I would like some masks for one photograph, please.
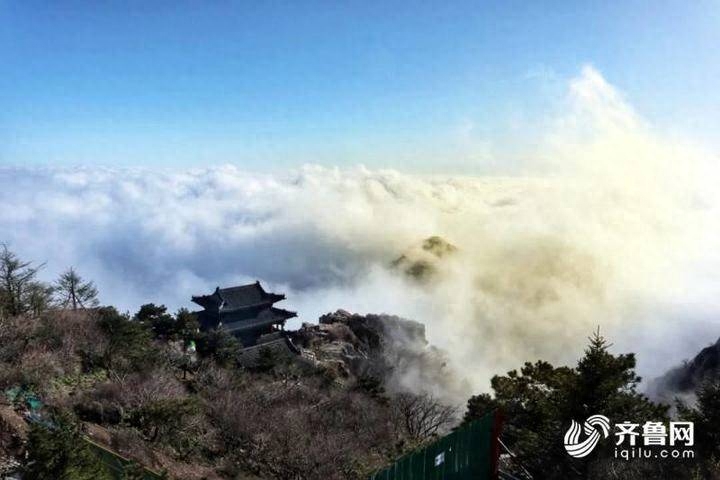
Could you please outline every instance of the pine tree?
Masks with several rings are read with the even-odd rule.
[[[108,341],[102,359],[103,366],[109,370],[124,373],[148,369],[157,359],[157,349],[153,347],[151,331],[147,325],[131,319],[126,315],[121,315],[113,307],[104,307],[97,310],[97,324],[106,336]]]
[[[71,267],[71,268],[62,273],[55,284],[54,289],[57,304],[63,308],[69,308],[73,310],[95,307],[99,304],[98,299],[98,292],[93,282],[89,281],[84,281],[80,275]]]
[[[678,401],[678,417],[686,421],[694,421],[695,443],[703,478],[716,478],[720,470],[720,381],[710,381],[701,385],[696,392],[697,399],[694,408]]]
[[[156,338],[168,338],[173,332],[175,324],[175,320],[171,315],[167,313],[167,307],[164,305],[156,305],[152,303],[142,305],[139,311],[135,314],[134,319],[138,322],[151,328]]]
[[[636,390],[642,378],[635,374],[636,359],[633,353],[614,355],[608,351],[611,346],[601,334],[599,328],[589,339],[589,343],[584,356],[578,363],[576,370],[578,375],[573,387],[569,393],[568,411],[573,418],[585,418],[590,415],[605,412],[605,416],[616,415],[623,415],[628,419],[649,420],[666,418],[668,408],[651,402]]]
[[[29,433],[27,451],[27,462],[23,478],[30,480],[64,479],[71,480],[111,480],[112,477],[90,446],[84,441],[76,426],[65,419],[57,418],[52,427],[36,424],[32,425]]]
[[[0,253],[0,314],[5,314],[11,316],[19,315],[30,312],[39,313],[48,303],[48,291],[46,286],[36,280],[36,276],[42,265],[34,267],[31,262],[20,260],[16,254],[11,251],[3,244]]]
[[[495,396],[484,394],[469,399],[465,422],[472,421],[499,407],[503,410],[506,420],[502,439],[517,456],[519,462],[537,478],[558,479],[583,478],[605,478],[600,474],[590,473],[603,470],[610,454],[611,441],[598,446],[590,458],[574,459],[565,452],[561,439],[573,419],[581,423],[591,415],[601,414],[618,423],[627,420],[640,422],[667,420],[667,407],[653,403],[636,391],[640,379],[634,372],[636,362],[633,354],[612,355],[609,351],[610,346],[597,330],[589,339],[588,347],[575,368],[553,366],[547,362],[526,363],[519,371],[512,370],[505,376],[494,376],[490,382]]]
[[[196,339],[200,327],[197,319],[197,315],[182,307],[175,315],[175,319],[174,334],[177,339],[189,342]]]
[[[234,365],[242,348],[241,342],[234,336],[222,329],[216,329],[198,334],[197,347],[197,353],[202,357],[208,358],[209,357],[213,358],[220,364],[225,366]]]

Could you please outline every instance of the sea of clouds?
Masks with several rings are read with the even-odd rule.
[[[597,71],[588,66],[569,83],[566,101],[545,124],[522,175],[477,177],[422,176],[395,171],[309,166],[282,173],[252,173],[232,165],[180,170],[85,168],[0,168],[0,239],[24,258],[46,263],[42,277],[49,279],[70,265],[98,284],[103,302],[132,312],[145,302],[164,303],[173,309],[192,306],[190,296],[226,286],[259,279],[270,289],[288,294],[284,307],[299,312],[299,321],[315,322],[320,314],[340,308],[361,313],[392,313],[425,323],[429,340],[449,353],[449,366],[470,383],[466,393],[488,390],[489,376],[540,358],[559,363],[573,363],[581,353],[587,337],[598,325],[617,351],[637,351],[642,374],[657,375],[720,336],[717,301],[720,274],[717,178],[712,156],[699,147],[653,130]],[[458,247],[457,253],[440,261],[433,281],[421,285],[389,267],[395,258],[434,234]]]

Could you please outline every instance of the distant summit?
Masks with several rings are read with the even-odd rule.
[[[458,248],[440,236],[431,236],[423,241],[420,245],[415,246],[409,249],[399,257],[392,262],[392,267],[400,271],[412,279],[421,282],[425,282],[430,280],[437,274],[439,265],[442,260],[456,253]]]

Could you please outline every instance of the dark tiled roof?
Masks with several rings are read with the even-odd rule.
[[[263,289],[259,282],[247,285],[227,288],[218,290],[218,294],[222,298],[223,302],[222,310],[231,310],[266,303],[273,303],[284,299],[284,295],[268,293]]]
[[[298,316],[295,312],[273,307],[273,303],[285,299],[284,295],[274,294],[266,292],[258,282],[252,284],[222,289],[218,288],[210,295],[192,297],[192,301],[206,308],[197,314],[202,330],[221,328],[231,334],[242,339],[243,344],[247,346],[255,343],[259,335],[273,331],[273,325],[284,325],[286,320]]]
[[[274,315],[283,317],[285,319],[293,318],[297,316],[296,312],[283,309],[274,307],[273,306],[270,310],[272,311]]]
[[[229,311],[262,305],[270,305],[285,298],[285,296],[280,294],[269,293],[264,290],[258,281],[252,284],[245,285],[227,288],[222,289],[218,287],[213,294],[209,295],[192,297],[193,302],[210,309],[219,309],[222,311]]]
[[[218,289],[213,294],[209,295],[197,296],[192,296],[192,301],[197,304],[209,310],[216,310],[222,302],[218,294]]]

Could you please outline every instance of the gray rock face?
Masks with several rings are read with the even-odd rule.
[[[420,323],[391,315],[379,314],[358,315],[342,310],[321,316],[317,325],[305,324],[293,336],[294,343],[302,349],[303,355],[336,376],[335,380],[340,383],[349,383],[373,377],[380,381],[385,389],[391,392],[401,392],[405,391],[429,393],[441,398],[452,398],[463,386],[449,369],[444,352],[430,345],[425,337],[425,327]]]
[[[671,402],[675,396],[683,397],[693,395],[697,388],[707,381],[720,381],[720,338],[716,343],[703,349],[691,360],[670,370],[662,376],[652,381],[648,389],[648,395],[658,400]]]

